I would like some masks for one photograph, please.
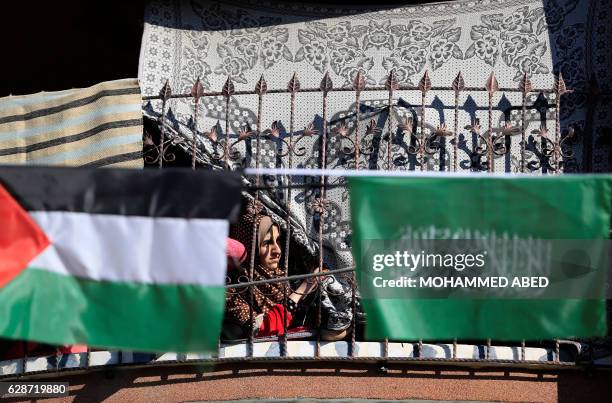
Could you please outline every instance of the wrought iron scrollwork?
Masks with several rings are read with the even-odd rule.
[[[483,133],[479,120],[477,118],[472,124],[464,127],[477,135],[478,141],[476,148],[474,150],[475,155],[480,159],[483,157],[487,157],[486,161],[480,163],[480,168],[485,169],[490,169],[490,165],[496,157],[505,155],[509,150],[506,144],[507,139],[512,136],[519,135],[521,131],[507,122],[502,129],[495,133],[493,128],[491,128]]]

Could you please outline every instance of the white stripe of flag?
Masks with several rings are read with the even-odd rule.
[[[157,284],[225,285],[226,271],[226,240],[229,229],[229,221],[221,219],[195,219],[131,216],[52,211],[36,211],[29,213],[51,240],[51,245],[27,266],[34,268],[43,269],[60,274],[76,276],[84,279]]]

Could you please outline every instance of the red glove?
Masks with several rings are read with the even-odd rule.
[[[291,313],[286,310],[281,304],[277,304],[264,316],[263,321],[260,327],[259,326],[258,336],[284,335],[284,324],[285,314],[287,317],[287,327],[289,327],[291,323],[292,319]]]

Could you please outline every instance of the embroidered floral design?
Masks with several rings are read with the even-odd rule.
[[[425,66],[427,59],[427,53],[426,49],[419,48],[417,45],[410,45],[405,47],[396,49],[392,52],[391,57],[399,58],[400,61],[394,60],[398,66],[403,65],[407,71],[409,76],[413,75],[421,71]],[[402,82],[398,77],[398,82]]]
[[[394,25],[390,29],[396,37],[397,46],[390,55],[393,61],[383,58],[383,65],[390,64],[403,67],[405,71],[398,74],[398,82],[403,83],[411,82],[410,76],[421,73],[429,60],[432,70],[436,70],[452,58],[463,59],[463,53],[457,44],[461,36],[461,27],[452,28],[457,23],[455,19],[434,21],[431,25],[418,20],[411,20],[405,25]]]
[[[323,71],[325,66],[327,65],[328,59],[326,53],[326,47],[324,43],[316,40],[308,43],[302,48],[304,51],[304,58],[319,71]]]
[[[502,37],[504,40],[501,45],[501,50],[504,61],[509,66],[513,65],[514,60],[517,56],[525,51],[532,42],[533,44],[533,38],[526,35],[518,34],[513,34],[507,35],[503,32]]]
[[[410,68],[411,67],[405,65],[401,65],[398,60],[386,56],[383,60],[383,66],[385,70],[389,71],[394,70],[396,79],[398,83],[409,85],[413,85],[413,83],[409,77],[415,73],[414,69]],[[379,85],[384,85],[386,81],[386,78],[382,78],[379,83]],[[423,65],[425,62],[423,58]]]
[[[392,50],[394,46],[394,38],[391,32],[391,21],[387,20],[381,23],[377,23],[374,19],[369,21],[368,29],[364,37],[363,44],[364,49],[366,50],[372,47],[379,49],[385,47]]]
[[[226,38],[217,45],[216,50],[222,61],[214,69],[215,74],[227,76],[231,76],[234,81],[241,83],[246,83],[245,71],[254,68],[259,62],[266,70],[282,60],[293,61],[293,56],[287,45],[289,34],[287,28],[280,28],[276,25],[283,21],[279,18],[273,18],[261,16],[256,19],[243,10],[238,9],[233,11],[214,5],[205,9],[198,2],[192,2],[192,8],[196,15],[200,17],[202,24],[206,30],[219,32]]]
[[[458,49],[457,45],[445,38],[441,38],[432,44],[431,48],[430,57],[430,61],[434,70],[441,66],[446,62],[452,58],[454,49],[456,48]]]
[[[422,22],[417,20],[412,20],[408,25],[408,36],[415,42],[428,42],[432,35],[432,27]]]
[[[487,14],[480,17],[482,25],[476,25],[471,28],[470,37],[473,42],[465,53],[465,59],[476,57],[491,66],[495,66],[500,58],[509,67],[515,69],[514,81],[519,81],[526,72],[530,76],[537,74],[546,74],[551,71],[541,60],[547,49],[545,38],[538,37],[545,31],[546,26],[544,18],[544,7],[530,9],[528,5],[515,10],[511,15],[507,16],[500,14]]]
[[[497,60],[499,49],[499,41],[498,37],[488,32],[479,38],[474,42],[476,56],[484,60],[488,64],[494,66]]]
[[[362,44],[360,45],[359,41],[369,28],[365,26],[352,26],[350,22],[343,22],[329,26],[322,22],[306,22],[303,29],[299,29],[297,34],[300,48],[296,51],[294,61],[298,62],[305,61],[322,73],[330,67],[337,75],[345,77],[352,71],[360,68],[366,71],[372,67],[367,67],[366,58]]]

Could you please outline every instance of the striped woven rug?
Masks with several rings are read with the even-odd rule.
[[[137,79],[126,79],[101,83],[88,88],[53,92],[42,92],[38,94],[0,98],[0,164],[23,164],[142,168],[142,125],[141,94]]]

